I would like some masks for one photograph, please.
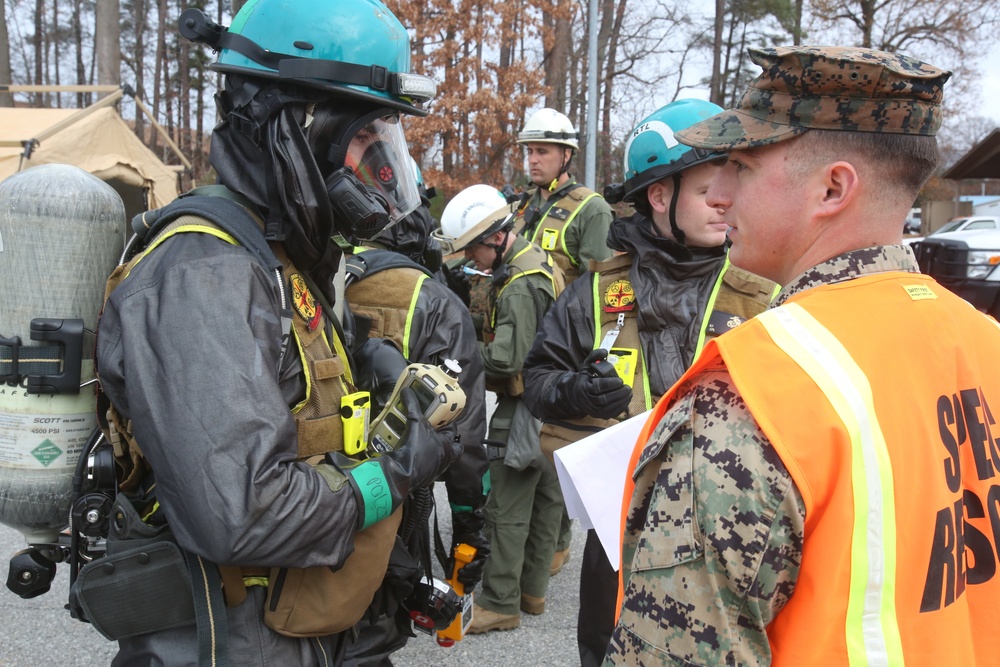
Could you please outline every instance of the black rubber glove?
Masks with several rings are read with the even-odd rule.
[[[407,413],[407,424],[397,449],[381,456],[360,463],[337,452],[327,454],[327,461],[345,473],[358,499],[358,529],[363,529],[389,516],[414,489],[432,484],[464,450],[453,432],[437,432],[424,417],[412,388],[405,388],[401,393]]]
[[[587,416],[603,419],[609,419],[617,416],[623,412],[631,401],[632,391],[614,372],[613,367],[606,361],[607,351],[600,349],[590,353],[586,359],[582,370],[565,372],[557,381],[553,389],[555,396],[553,407],[562,417],[572,419]]]
[[[408,361],[390,340],[382,338],[370,338],[360,342],[352,352],[355,363],[354,382],[359,389],[369,391],[373,400],[372,414],[378,414],[391,395],[400,376],[408,365]]]
[[[452,521],[453,537],[450,555],[445,565],[446,574],[449,578],[454,570],[455,561],[454,556],[456,546],[460,544],[468,544],[476,549],[476,554],[472,561],[466,564],[458,571],[457,579],[466,587],[466,592],[470,592],[479,583],[482,578],[486,562],[491,552],[490,543],[485,534],[485,520],[482,508],[472,511],[457,511],[452,513]]]
[[[463,265],[453,266],[443,265],[442,270],[447,286],[457,295],[468,308],[471,302],[471,282],[469,276],[464,272]]]

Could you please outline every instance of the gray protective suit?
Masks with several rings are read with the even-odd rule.
[[[99,325],[96,354],[103,389],[121,414],[133,422],[134,434],[156,475],[156,497],[180,547],[216,563],[249,566],[338,567],[352,551],[358,509],[349,485],[336,491],[306,463],[296,462],[297,436],[290,408],[303,398],[305,389],[301,363],[293,348],[279,363],[282,335],[280,297],[274,277],[246,250],[206,234],[183,233],[170,238],[139,262],[109,298]],[[230,665],[333,665],[343,653],[344,635],[307,640],[280,636],[263,626],[263,587],[251,587],[246,602],[228,611]],[[195,665],[198,639],[193,625],[121,641],[115,665]]]

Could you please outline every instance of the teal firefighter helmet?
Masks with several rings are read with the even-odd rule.
[[[410,73],[410,45],[407,31],[393,13],[378,0],[341,0],[322,2],[314,0],[249,0],[237,14],[228,29],[215,24],[196,8],[181,13],[179,29],[184,37],[207,44],[221,53],[211,68],[221,72],[253,76],[326,90],[334,94],[364,100],[410,114],[426,115],[418,106],[436,95],[436,85],[430,78]]]
[[[719,159],[722,154],[692,148],[679,142],[674,134],[722,111],[721,107],[706,101],[694,99],[677,100],[659,109],[640,122],[630,134],[625,147],[624,168],[624,181],[619,192],[618,200],[634,201],[635,196],[652,183],[701,163]]]

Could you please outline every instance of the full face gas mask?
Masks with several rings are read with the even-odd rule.
[[[325,165],[321,164],[321,170],[331,169],[325,176],[325,182],[332,206],[337,232],[353,244],[372,240],[416,209],[421,204],[416,180],[409,166],[409,155],[402,127],[396,115],[370,117],[370,114],[344,132],[343,137],[350,139],[345,149],[342,141],[330,144]],[[317,130],[316,135],[325,134],[322,130]]]

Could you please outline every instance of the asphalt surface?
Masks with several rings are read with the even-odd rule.
[[[571,558],[560,573],[550,580],[545,613],[539,616],[522,615],[521,626],[514,630],[471,636],[449,648],[439,647],[431,636],[420,634],[392,657],[395,667],[465,667],[536,666],[567,667],[579,664],[576,646],[576,623],[579,571],[585,537],[575,523]],[[94,667],[109,665],[116,652],[116,644],[103,638],[87,624],[72,619],[64,607],[68,594],[68,568],[60,565],[49,593],[24,601],[4,587],[0,594],[0,667],[36,667],[40,665],[56,665],[60,667]],[[9,557],[26,546],[23,537],[13,529],[0,525],[0,572],[5,583]],[[448,507],[441,483],[436,490],[439,507]]]

